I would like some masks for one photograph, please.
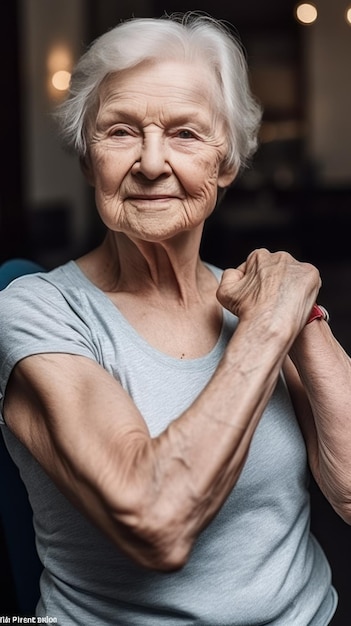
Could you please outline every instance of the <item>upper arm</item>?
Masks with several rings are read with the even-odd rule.
[[[283,369],[285,378],[298,422],[301,430],[304,437],[307,449],[309,462],[313,474],[318,483],[318,441],[315,423],[310,403],[298,373],[289,356],[285,360]]]
[[[133,496],[138,497],[130,482],[127,489],[122,488],[125,477],[130,481],[131,469],[137,455],[150,452],[149,447],[150,438],[144,421],[131,399],[114,378],[93,360],[83,357],[64,354],[42,354],[25,358],[17,364],[10,378],[5,395],[4,414],[7,425],[29,450],[60,489],[69,499],[121,547],[126,530],[124,519],[133,514]]]

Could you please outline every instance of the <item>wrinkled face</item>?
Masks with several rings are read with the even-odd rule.
[[[95,188],[97,208],[104,223],[112,230],[148,241],[160,241],[196,227],[203,222],[215,206],[218,186],[225,187],[233,180],[236,172],[224,170],[222,166],[226,151],[226,136],[225,125],[215,105],[216,87],[213,83],[214,77],[205,65],[169,60],[160,62],[145,62],[136,67],[109,76],[100,87],[97,115],[89,131],[89,152],[87,162],[88,178]]]

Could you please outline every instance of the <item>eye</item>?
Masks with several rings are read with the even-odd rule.
[[[127,136],[132,133],[129,130],[125,128],[116,128],[111,131],[111,135],[119,137]]]
[[[117,122],[109,127],[108,131],[108,135],[111,137],[121,138],[135,136],[137,133],[137,129],[132,126],[128,124],[120,123]]]
[[[194,139],[195,137],[194,133],[191,131],[187,129],[180,129],[177,134],[179,138],[184,139]]]

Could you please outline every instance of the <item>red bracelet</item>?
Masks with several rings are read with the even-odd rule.
[[[328,323],[329,321],[329,314],[327,310],[322,306],[317,304],[315,304],[312,309],[309,317],[306,323],[307,324],[308,324],[315,320],[322,320],[322,319]]]

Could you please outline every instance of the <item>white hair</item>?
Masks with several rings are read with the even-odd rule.
[[[184,14],[175,13],[157,18],[133,18],[121,23],[95,40],[78,62],[72,74],[68,98],[58,109],[56,114],[61,130],[61,136],[66,147],[75,150],[82,159],[87,152],[87,122],[96,102],[99,86],[109,74],[133,67],[148,59],[183,59],[187,61],[202,59],[218,79],[214,88],[218,90],[216,97],[219,109],[227,125],[228,133],[228,151],[226,163],[229,167],[234,166],[238,169],[245,165],[257,148],[257,138],[261,117],[261,108],[251,93],[249,85],[246,58],[240,41],[223,22],[199,12],[188,12]]]

